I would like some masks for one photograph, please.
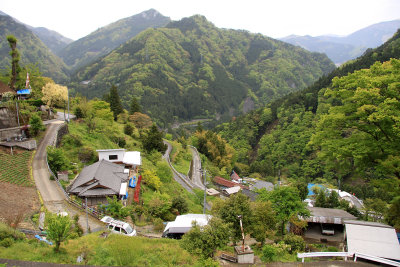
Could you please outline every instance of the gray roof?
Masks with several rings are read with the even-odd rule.
[[[105,160],[103,160],[90,165],[85,167],[78,176],[73,182],[69,188],[68,192],[76,194],[79,196],[103,196],[110,195],[119,194],[121,183],[128,181],[128,174],[124,172],[124,166],[109,162]]]
[[[355,221],[345,221],[348,252],[353,253],[360,253],[395,260],[400,260],[400,245],[394,228],[380,223],[363,222],[359,221],[356,225]]]
[[[354,220],[357,218],[344,210],[338,209],[325,208],[317,207],[306,207],[310,210],[311,216],[307,218],[306,219],[307,222],[322,223],[337,224],[343,224],[344,219],[345,220]]]
[[[270,182],[259,180],[258,180],[251,186],[251,190],[260,189],[264,188],[268,191],[272,191],[274,189],[274,185]]]

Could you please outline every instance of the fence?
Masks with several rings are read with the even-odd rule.
[[[400,262],[394,261],[379,257],[376,256],[359,253],[343,252],[311,252],[309,253],[299,253],[298,252],[297,257],[302,259],[302,262],[304,262],[304,259],[308,257],[344,257],[345,260],[347,260],[347,257],[354,257],[354,261],[357,261],[357,258],[361,258],[376,262],[377,262],[389,265],[400,267]]]

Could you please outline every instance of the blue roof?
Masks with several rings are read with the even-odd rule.
[[[317,187],[322,188],[320,189],[325,189],[325,187],[324,186],[319,184],[315,184],[309,183],[307,187],[308,187],[308,196],[312,196],[315,195],[315,194],[312,189],[314,186]]]
[[[18,95],[29,94],[31,93],[30,89],[20,89],[22,90],[18,90],[17,93]]]

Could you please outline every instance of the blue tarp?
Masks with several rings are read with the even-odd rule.
[[[17,91],[17,95],[23,95],[30,94],[31,93],[30,89],[22,89]]]
[[[35,239],[36,238],[40,241],[45,242],[50,245],[54,244],[53,243],[45,239],[44,239],[40,236],[39,235],[35,235]]]
[[[122,197],[122,200],[128,199],[128,192],[126,192],[126,195]]]
[[[315,195],[315,194],[312,189],[314,187],[318,187],[324,190],[325,188],[324,186],[319,184],[315,184],[309,183],[307,187],[308,187],[308,197],[311,196]]]
[[[134,188],[136,187],[136,176],[132,176],[134,177],[130,178],[129,185],[129,187]]]

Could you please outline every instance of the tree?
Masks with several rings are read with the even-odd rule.
[[[136,97],[132,96],[131,102],[130,105],[129,114],[132,115],[137,112],[141,112],[141,108],[140,105],[137,100]]]
[[[58,171],[62,171],[68,168],[68,161],[62,150],[54,147],[52,146],[48,146],[47,149],[47,158],[49,165],[50,169],[56,174]]]
[[[302,201],[303,201],[307,198],[309,191],[308,192],[308,187],[307,183],[303,182],[297,182],[296,185],[297,190],[298,188],[299,194],[299,195]]]
[[[272,203],[269,201],[262,202],[262,201],[251,202],[251,208],[253,216],[252,227],[252,236],[259,242],[263,245],[267,236],[267,231],[270,230],[275,229],[276,222],[275,219],[275,213],[272,207]]]
[[[137,112],[133,113],[135,114],[129,116],[128,119],[131,123],[132,121],[136,127],[140,129],[147,128],[148,128],[153,125],[151,118],[147,115],[143,113]]]
[[[129,124],[125,124],[124,128],[124,132],[125,134],[130,136],[131,135],[132,135],[134,129],[132,125],[128,123]]]
[[[154,123],[153,126],[148,130],[146,135],[144,136],[142,141],[143,147],[147,152],[151,152],[153,150],[159,151],[159,152],[163,153],[166,151],[167,147],[163,142],[163,138],[162,140],[163,134],[157,128],[157,127]]]
[[[34,136],[35,136],[41,131],[45,129],[45,128],[41,119],[39,115],[35,113],[33,113],[29,121],[30,128],[29,129],[30,133]]]
[[[385,217],[387,223],[391,225],[398,230],[400,229],[400,196],[398,196],[393,199]]]
[[[115,122],[117,120],[117,116],[124,111],[121,103],[117,88],[115,85],[112,85],[111,90],[110,88],[109,98],[110,108],[113,113]]]
[[[263,191],[259,196],[260,200],[269,200],[272,202],[272,206],[275,212],[277,221],[280,225],[282,235],[286,234],[285,233],[285,227],[288,222],[292,216],[309,216],[309,211],[306,207],[305,203],[301,201],[300,197],[296,188],[288,186],[277,188],[271,192]]]
[[[55,107],[53,106],[65,107],[68,97],[68,89],[66,86],[62,86],[54,83],[48,83],[42,88],[43,98],[42,96],[42,101],[46,103],[50,108]]]
[[[14,89],[16,92],[18,89],[14,87],[18,81],[19,83],[20,78],[19,74],[21,70],[19,63],[20,58],[19,53],[16,47],[17,45],[17,39],[12,35],[7,35],[7,40],[11,49],[11,52],[10,52],[12,59],[11,79],[9,84],[11,89]]]
[[[226,223],[232,224],[232,229],[233,239],[234,243],[242,239],[242,234],[240,226],[240,222],[238,216],[241,215],[242,217],[242,221],[245,234],[251,232],[252,221],[253,219],[252,211],[250,208],[250,202],[248,197],[240,193],[231,196],[225,201],[220,206],[213,209],[213,212],[217,213],[222,220]]]
[[[172,208],[176,209],[179,213],[180,214],[184,214],[188,212],[189,211],[189,207],[187,202],[185,198],[180,195],[177,195],[173,197],[172,202]]]
[[[58,252],[60,247],[61,242],[67,242],[70,237],[71,233],[71,221],[69,217],[67,216],[57,215],[53,215],[48,219],[47,230],[47,236],[49,240],[54,241],[55,245],[54,251]]]
[[[182,238],[181,246],[186,250],[191,253],[199,256],[205,259],[214,257],[216,250],[225,246],[229,242],[229,238],[231,234],[231,225],[224,223],[221,219],[217,217],[213,217],[206,226],[202,227],[202,228],[195,224],[190,231],[185,234]]]

